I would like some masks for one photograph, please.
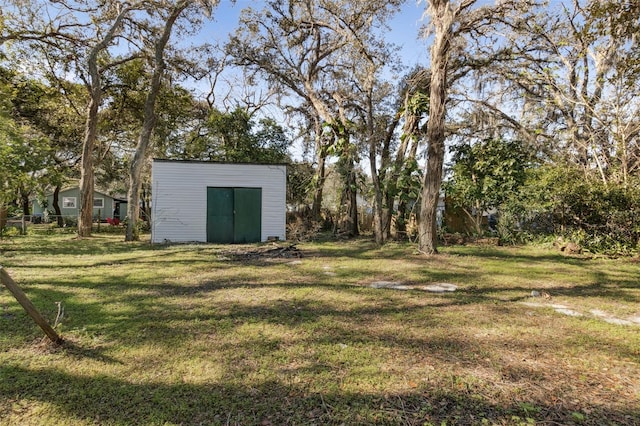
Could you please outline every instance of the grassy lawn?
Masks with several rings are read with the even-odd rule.
[[[299,244],[303,258],[238,260],[232,253],[257,247],[205,245],[152,246],[147,243],[123,243],[122,236],[101,234],[79,241],[71,235],[38,235],[0,240],[0,262],[50,321],[56,319],[58,301],[65,310],[57,329],[66,341],[62,348],[51,345],[6,289],[0,286],[0,425],[176,425],[391,424],[395,425],[488,424],[640,424],[640,264],[632,260],[566,257],[549,249],[469,246],[444,248],[441,255],[430,258],[417,254],[413,245],[392,243],[379,250],[370,240]],[[370,288],[375,281],[393,281],[417,287],[406,291]],[[443,282],[458,285],[456,292],[429,293],[418,287]],[[531,297],[533,289],[551,297]]]

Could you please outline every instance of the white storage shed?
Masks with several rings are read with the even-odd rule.
[[[152,243],[177,242],[247,243],[286,238],[286,165],[276,165],[224,163],[193,161],[159,160],[155,159],[152,166],[152,208],[151,221]]]

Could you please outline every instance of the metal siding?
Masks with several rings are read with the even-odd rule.
[[[176,242],[206,242],[207,187],[231,187],[262,188],[262,219],[261,240],[265,241],[271,235],[285,240],[286,216],[286,165],[276,165],[229,164],[189,162],[154,161],[152,171],[152,242],[160,243],[166,240]]]

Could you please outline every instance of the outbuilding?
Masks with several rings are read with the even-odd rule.
[[[163,160],[154,159],[152,167],[152,206],[151,221],[152,243],[175,242],[247,243],[286,238],[286,165],[244,164],[195,161]]]

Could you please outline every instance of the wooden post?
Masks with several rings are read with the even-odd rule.
[[[45,318],[41,315],[26,295],[13,280],[2,266],[0,266],[0,281],[6,286],[16,299],[37,324],[42,329],[52,342],[58,344],[62,343],[62,339],[48,323]]]

